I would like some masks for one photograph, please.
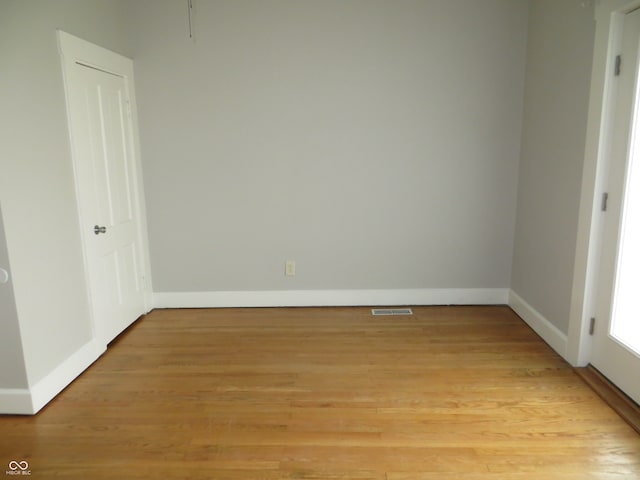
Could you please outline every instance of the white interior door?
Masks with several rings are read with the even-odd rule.
[[[640,293],[640,121],[639,55],[640,51],[640,9],[626,15],[623,26],[622,54],[618,63],[620,68],[619,73],[609,170],[607,211],[604,223],[604,232],[597,316],[598,321],[594,334],[594,347],[591,363],[635,401],[640,403],[640,311],[637,300]]]
[[[106,344],[147,311],[145,304],[144,242],[142,235],[142,214],[132,126],[130,92],[130,78],[110,66],[108,59],[101,63],[101,49],[92,52],[91,62],[77,57],[65,59],[65,81],[79,208],[87,274],[93,312],[95,333],[100,342]]]

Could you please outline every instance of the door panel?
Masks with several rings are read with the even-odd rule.
[[[101,79],[104,83],[102,88],[104,107],[105,134],[108,139],[105,164],[110,222],[112,226],[129,222],[133,220],[131,192],[131,184],[129,178],[130,167],[127,149],[127,134],[126,129],[127,121],[125,117],[124,108],[126,101],[123,97],[123,91],[124,83],[122,77],[108,77]]]

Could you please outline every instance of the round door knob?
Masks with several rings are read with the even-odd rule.
[[[95,225],[94,227],[94,231],[95,235],[99,235],[101,233],[106,233],[106,227],[104,226]]]

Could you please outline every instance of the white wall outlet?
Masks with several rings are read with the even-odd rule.
[[[285,275],[288,276],[295,276],[296,272],[296,265],[295,261],[290,260],[285,262]]]

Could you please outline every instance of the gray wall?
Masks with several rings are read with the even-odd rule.
[[[0,211],[0,268],[9,273],[9,282],[0,285],[0,388],[21,389],[28,387],[26,371],[24,366],[22,344],[11,279],[11,273],[1,208]]]
[[[154,292],[236,290],[395,288],[508,288],[510,280],[521,125],[528,1],[521,0],[449,0],[443,1],[387,0],[213,0],[196,2],[195,43],[188,39],[185,3],[173,0],[141,0],[131,3],[137,89],[150,236]],[[284,277],[284,260],[295,259],[299,270],[295,278]]]
[[[24,351],[24,357],[29,384],[33,385],[76,351],[91,338],[91,331],[83,268],[61,69],[57,46],[56,27],[112,49],[129,55],[126,19],[130,2],[123,0],[1,0],[0,5],[0,90],[2,96],[0,114],[0,200],[3,210],[6,241],[12,269],[12,284]],[[15,334],[17,328],[15,315],[2,318],[0,335]]]
[[[512,279],[512,289],[565,334],[568,327],[583,163],[595,25],[592,8],[581,8],[581,0],[536,0],[531,3],[529,26],[522,150],[519,177],[517,216]]]

